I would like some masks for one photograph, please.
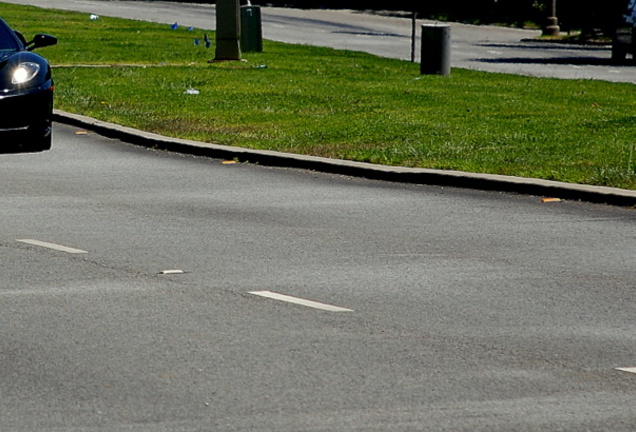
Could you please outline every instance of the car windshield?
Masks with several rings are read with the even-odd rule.
[[[7,25],[0,21],[0,52],[15,51],[19,50],[20,48],[12,31]]]

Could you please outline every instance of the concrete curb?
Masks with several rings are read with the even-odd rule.
[[[605,187],[583,185],[520,177],[427,169],[386,166],[367,163],[261,150],[256,150],[206,143],[190,140],[171,138],[54,109],[54,121],[90,130],[104,136],[151,148],[222,159],[235,159],[242,162],[256,163],[266,166],[297,168],[358,177],[396,182],[433,185],[506,192],[631,207],[636,206],[636,191]]]

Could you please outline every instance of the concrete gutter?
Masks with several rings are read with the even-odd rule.
[[[599,203],[628,207],[636,207],[636,191],[616,188],[584,185],[520,177],[428,169],[387,166],[367,163],[262,150],[256,150],[167,137],[54,109],[54,121],[93,131],[101,135],[150,148],[228,160],[233,159],[242,162],[256,163],[260,165],[295,168],[387,181],[505,192]]]

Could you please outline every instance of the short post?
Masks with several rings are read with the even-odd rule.
[[[240,15],[239,0],[217,0],[216,5],[216,51],[215,60],[241,60],[240,42]]]
[[[424,24],[422,27],[421,64],[420,70],[421,74],[434,74],[447,76],[450,75],[450,26],[439,24]]]
[[[558,19],[556,16],[556,0],[548,0],[548,8],[549,8],[547,20],[542,32],[542,36],[559,36],[560,32],[560,28],[558,24]]]

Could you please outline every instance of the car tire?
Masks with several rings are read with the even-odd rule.
[[[619,63],[624,62],[626,58],[627,52],[626,50],[616,46],[612,48],[611,55],[611,60],[615,63]]]
[[[45,136],[40,138],[37,143],[37,151],[46,151],[51,149],[52,143],[52,133],[49,133]]]
[[[49,132],[48,134],[30,139],[28,143],[22,146],[23,151],[28,152],[41,152],[46,151],[51,149],[52,139],[52,134]]]

